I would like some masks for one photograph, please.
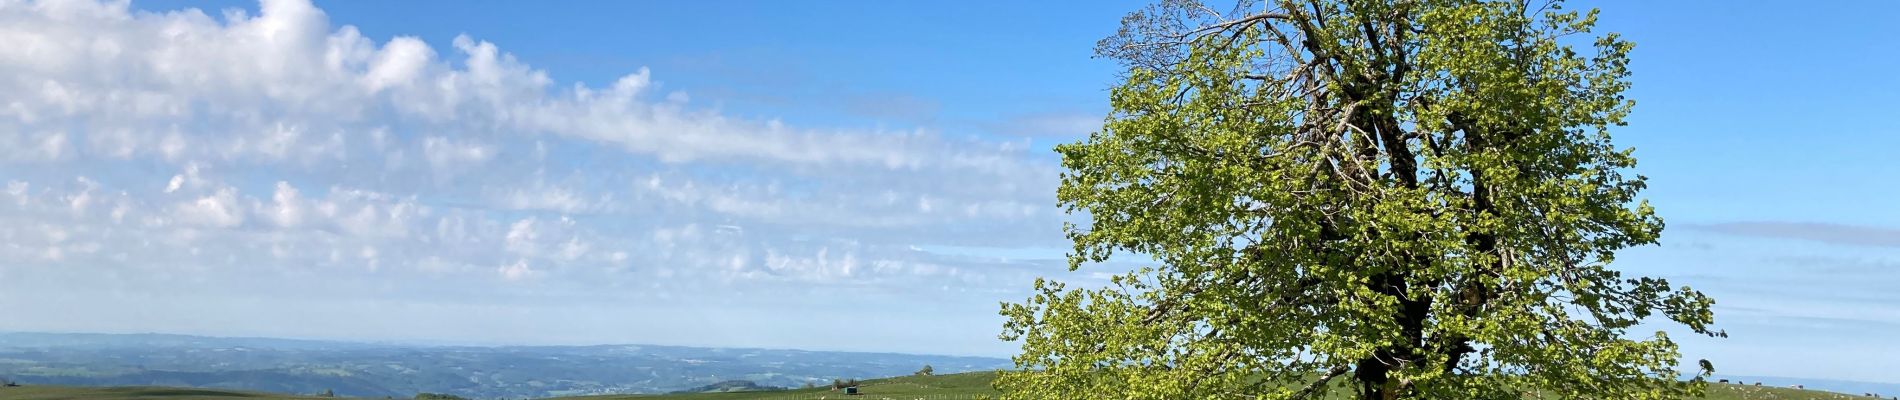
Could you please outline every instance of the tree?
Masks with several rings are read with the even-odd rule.
[[[844,381],[840,379],[834,378],[831,386],[833,390],[839,389],[843,388],[847,386]]]
[[[1597,13],[1566,11],[1559,2],[1452,0],[1381,1],[1289,0],[1246,1],[1224,12],[1189,0],[1169,0],[1129,15],[1119,33],[1100,42],[1097,54],[1122,62],[1126,80],[1109,94],[1113,111],[1103,129],[1082,142],[1057,146],[1065,171],[1056,197],[1067,210],[1088,220],[1065,228],[1074,245],[1070,270],[1124,253],[1152,259],[1157,265],[1118,275],[1097,289],[1038,279],[1027,302],[1003,305],[1004,339],[1022,342],[1016,369],[997,380],[1007,399],[1066,399],[1111,392],[1130,399],[1244,397],[1315,398],[1339,385],[1363,399],[1433,398],[1516,399],[1527,389],[1563,398],[1659,398],[1699,394],[1712,366],[1704,359],[1694,380],[1679,381],[1677,343],[1663,332],[1638,338],[1637,324],[1656,315],[1713,337],[1710,297],[1651,277],[1626,277],[1609,266],[1617,250],[1656,243],[1664,224],[1638,195],[1646,186],[1630,150],[1614,146],[1608,130],[1623,123],[1633,103],[1625,98],[1631,44],[1612,33],[1589,38]]]
[[[919,370],[914,373],[915,376],[930,376],[934,374],[934,370],[932,366],[926,364]]]
[[[317,397],[335,397],[335,396],[334,392],[330,389],[326,389],[324,392],[320,393]]]

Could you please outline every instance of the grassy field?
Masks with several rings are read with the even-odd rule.
[[[996,396],[997,392],[989,386],[994,372],[978,372],[926,377],[900,377],[866,381],[860,386],[861,396],[850,396],[826,389],[812,389],[768,392],[655,395],[599,396],[564,398],[564,400],[828,400],[969,400]],[[1782,388],[1716,384],[1712,384],[1707,400],[1819,400],[1872,399],[1868,397],[1817,391]],[[1112,394],[1105,394],[1105,398],[1112,398]]]
[[[990,371],[925,377],[899,377],[864,381],[860,386],[861,395],[853,396],[826,389],[807,389],[761,392],[648,395],[612,395],[556,398],[560,400],[864,400],[971,400],[992,397],[998,393],[989,386],[995,374]],[[160,399],[182,400],[263,399],[314,399],[318,397],[295,396],[223,390],[143,387],[92,388],[48,386],[0,387],[0,399],[39,400],[66,399],[83,400]],[[1867,397],[1826,392],[1767,387],[1712,384],[1708,400],[1824,400],[1871,399]]]

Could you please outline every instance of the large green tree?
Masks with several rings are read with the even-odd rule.
[[[1681,381],[1677,344],[1663,332],[1635,333],[1644,321],[1671,320],[1694,332],[1713,336],[1711,298],[1657,278],[1625,276],[1609,267],[1617,250],[1656,242],[1664,224],[1637,195],[1645,185],[1630,150],[1613,145],[1608,130],[1624,124],[1630,43],[1613,34],[1591,35],[1596,13],[1568,11],[1556,2],[1449,0],[1382,1],[1272,0],[1217,8],[1191,1],[1166,1],[1127,16],[1118,34],[1102,41],[1097,54],[1123,62],[1126,81],[1111,92],[1112,117],[1086,141],[1057,147],[1066,169],[1057,198],[1086,222],[1070,226],[1071,270],[1118,255],[1154,259],[1156,266],[1116,276],[1105,288],[1074,288],[1040,279],[1026,303],[1004,305],[1005,339],[1021,341],[1020,368],[997,381],[1008,399],[1301,398],[1348,391],[1363,399],[1507,399],[1533,392],[1565,398],[1643,399],[1694,396],[1711,368],[1704,360],[1695,379]]]

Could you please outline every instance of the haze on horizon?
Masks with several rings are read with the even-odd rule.
[[[1114,31],[1118,17],[1142,4],[791,4],[759,2],[725,10],[703,5],[588,2],[543,4],[228,2],[203,3],[72,1],[0,3],[0,262],[0,331],[131,332],[469,344],[655,344],[1008,356],[1015,345],[998,340],[997,302],[1022,300],[1036,276],[1089,285],[1141,264],[1136,258],[1066,272],[1062,214],[1053,194],[1059,168],[1049,146],[1080,139],[1100,125],[1115,65],[1089,57],[1094,41]],[[1602,27],[1636,41],[1632,124],[1614,132],[1620,144],[1636,147],[1651,198],[1669,225],[1661,245],[1624,252],[1617,268],[1689,284],[1713,296],[1724,340],[1684,339],[1684,359],[1713,359],[1719,373],[1900,382],[1900,307],[1900,213],[1894,208],[1900,128],[1882,119],[1900,99],[1900,82],[1886,70],[1900,61],[1900,27],[1882,19],[1900,12],[1900,3],[1863,2],[1811,14],[1698,3],[1580,2],[1605,8]]]

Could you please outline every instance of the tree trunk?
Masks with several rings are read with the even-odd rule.
[[[1388,386],[1389,380],[1389,368],[1375,357],[1371,357],[1359,360],[1354,371],[1354,376],[1359,385],[1359,400],[1387,400],[1396,398]]]
[[[1392,379],[1391,374],[1395,369],[1414,368],[1423,358],[1419,353],[1425,349],[1424,326],[1430,314],[1432,298],[1411,298],[1408,292],[1409,283],[1401,271],[1388,271],[1377,276],[1371,283],[1375,291],[1398,299],[1397,322],[1403,340],[1397,345],[1376,350],[1372,356],[1358,361],[1355,376],[1360,383],[1360,400],[1393,400],[1409,390],[1409,384]]]

